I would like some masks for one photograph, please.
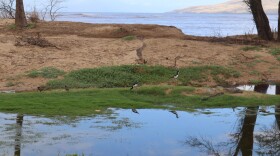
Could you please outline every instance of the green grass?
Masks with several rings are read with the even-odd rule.
[[[241,49],[241,50],[246,51],[260,51],[262,48],[259,46],[247,46],[242,48]]]
[[[14,24],[11,24],[6,27],[11,30],[14,30],[18,27]]]
[[[29,72],[28,72],[27,76],[33,78],[39,77],[48,78],[57,78],[57,77],[65,74],[66,73],[62,70],[52,67],[47,67],[43,68],[39,70],[33,70]]]
[[[274,48],[270,50],[269,53],[275,56],[280,55],[280,48]]]
[[[175,80],[170,77],[176,74],[176,70],[172,68],[169,68],[161,66],[132,65],[124,65],[122,66],[105,67],[90,69],[84,69],[73,71],[64,76],[64,79],[60,80],[52,80],[47,83],[47,87],[51,89],[63,88],[66,85],[72,88],[87,88],[91,87],[102,88],[128,87],[137,82],[141,84],[147,84],[152,85],[164,83],[175,83],[178,85],[187,85],[193,82],[205,82],[213,79],[219,84],[223,84],[227,83],[226,79],[234,77],[239,77],[240,73],[234,70],[227,68],[219,66],[203,66],[183,68],[179,68],[180,74],[178,80]]]
[[[31,115],[60,116],[89,116],[98,113],[102,113],[108,108],[121,108],[128,109],[135,108],[139,109],[144,108],[150,109],[151,108],[166,108],[166,105],[173,105],[175,110],[188,110],[194,108],[215,108],[222,107],[245,106],[268,105],[273,105],[280,104],[280,96],[274,96],[264,95],[260,97],[256,96],[248,97],[242,97],[227,95],[212,98],[207,101],[201,101],[202,96],[195,95],[191,95],[195,89],[191,87],[176,86],[144,86],[131,91],[127,88],[94,89],[74,90],[70,90],[70,92],[65,92],[59,90],[55,91],[38,93],[38,92],[21,93],[13,94],[0,94],[0,112],[19,113]],[[101,112],[97,111],[95,110],[101,110]]]
[[[280,61],[280,48],[272,48],[274,49],[270,49],[269,53],[274,56],[275,56],[278,61]]]
[[[26,27],[27,29],[31,29],[36,28],[36,23],[28,23]]]
[[[252,79],[254,80],[249,80],[250,85],[251,84],[255,84],[255,85],[263,83],[263,81],[262,80],[258,80]]]
[[[136,39],[136,36],[126,36],[122,38],[123,40],[130,41]]]

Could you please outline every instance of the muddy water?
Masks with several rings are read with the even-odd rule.
[[[227,155],[257,155],[257,153],[272,153],[272,155],[279,155],[279,139],[280,133],[279,129],[280,125],[280,111],[279,107],[272,106],[268,107],[259,107],[220,109],[201,109],[191,112],[160,110],[136,110],[139,114],[135,113],[135,110],[110,109],[108,114],[100,115],[86,118],[70,119],[66,117],[54,118],[49,118],[30,116],[24,116],[20,114],[6,114],[0,113],[0,155],[11,156],[15,155],[28,156],[43,156],[58,155],[63,156],[67,154],[102,155],[112,155],[125,156],[129,155],[138,156],[147,156],[159,155],[163,156],[178,155]]]

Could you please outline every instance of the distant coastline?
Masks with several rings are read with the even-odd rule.
[[[182,13],[221,13],[225,14],[226,13],[235,14],[239,14],[248,13],[248,7],[240,0],[229,0],[229,1],[222,3],[213,5],[197,6],[190,7],[186,8],[178,9],[171,12]],[[278,1],[276,0],[263,0],[263,6],[267,14],[277,14],[278,12]]]

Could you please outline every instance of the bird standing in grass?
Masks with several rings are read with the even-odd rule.
[[[178,72],[177,70],[176,75],[175,75],[171,78],[177,79],[179,76],[179,70]]]
[[[40,87],[37,87],[37,90],[40,92],[44,91],[45,89],[46,88],[42,86],[38,86]]]
[[[138,114],[140,113],[134,108],[132,108],[132,112]]]
[[[66,84],[64,87],[65,91],[69,92],[69,88]]]
[[[170,110],[172,111],[168,111],[176,115],[176,118],[180,118],[179,117],[178,113],[174,110]]]
[[[140,85],[138,85],[138,82],[137,82],[135,83],[131,86],[130,90],[132,90]]]

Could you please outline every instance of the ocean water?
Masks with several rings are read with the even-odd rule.
[[[156,24],[170,26],[174,26],[182,30],[185,34],[189,35],[204,36],[222,36],[241,35],[247,33],[256,33],[256,29],[253,22],[252,15],[248,14],[201,14],[179,13],[64,13],[59,16],[57,20],[62,21],[69,21],[91,23],[106,23],[113,24],[111,23],[134,24]],[[277,28],[278,15],[267,15],[269,16],[271,28],[273,29]]]

